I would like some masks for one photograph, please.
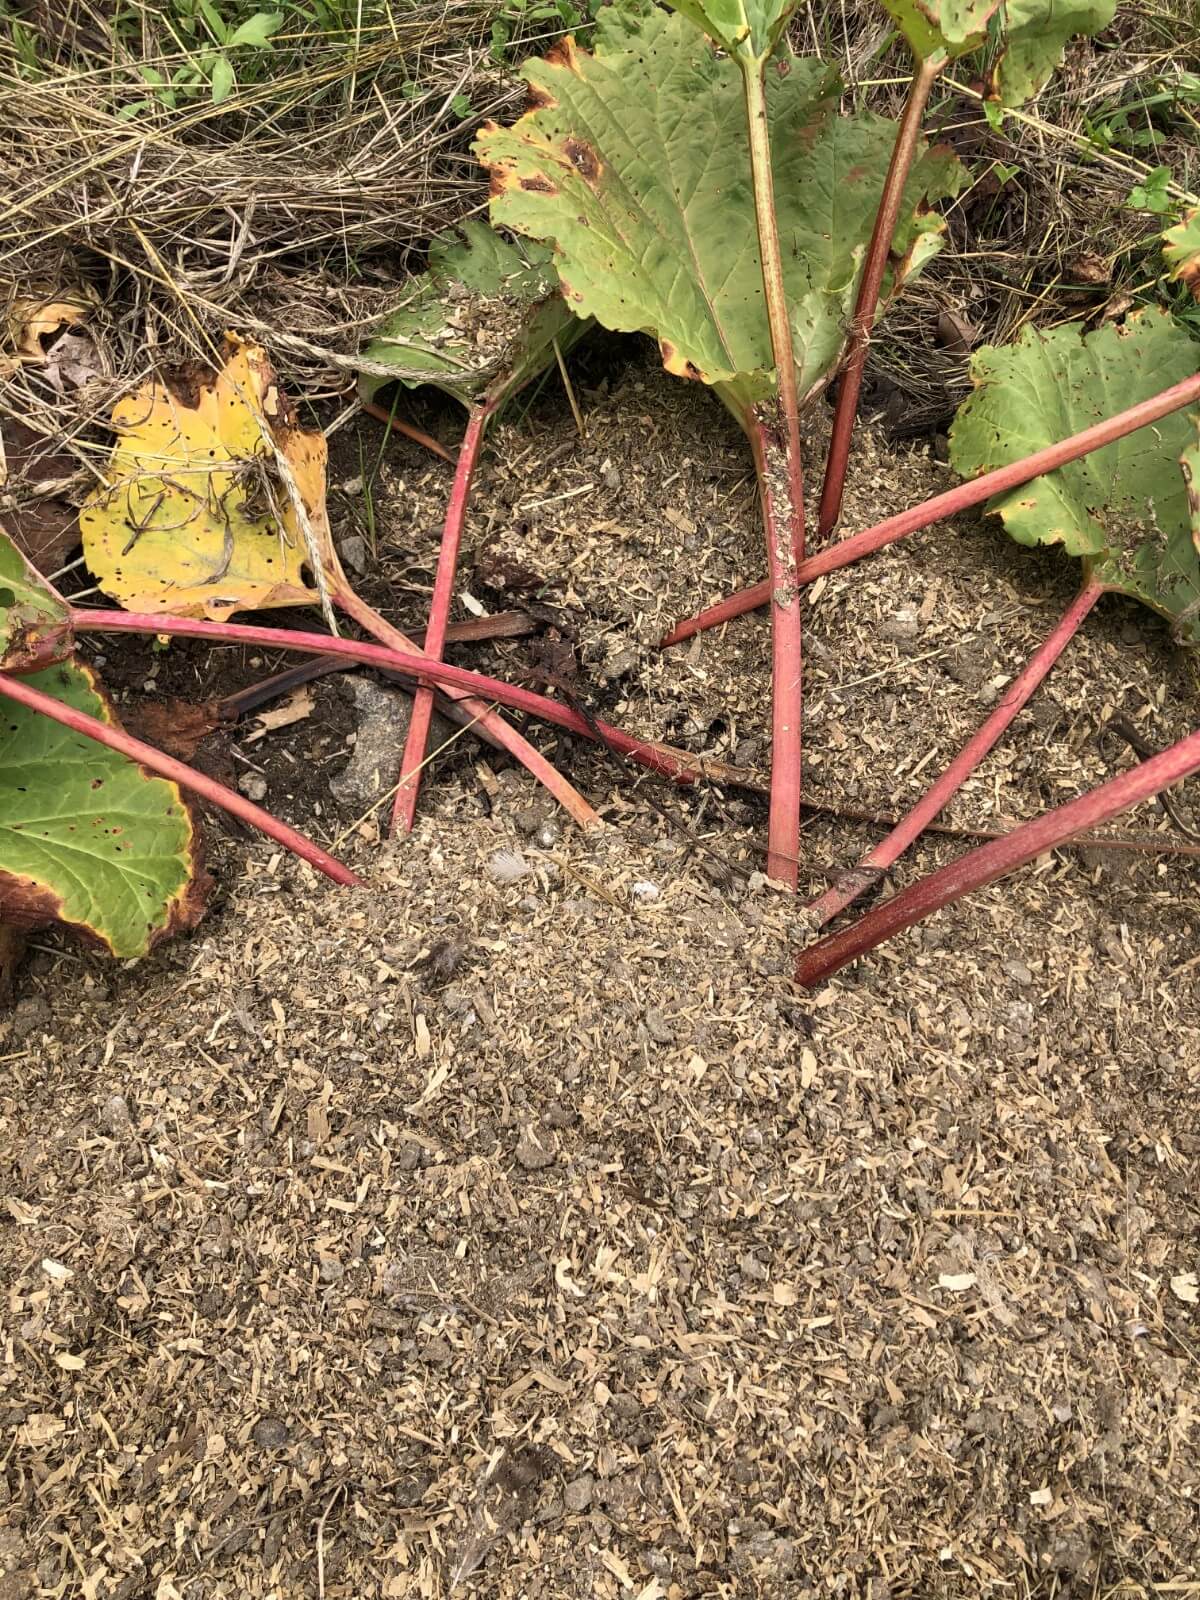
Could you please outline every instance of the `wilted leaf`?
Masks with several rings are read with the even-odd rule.
[[[1174,620],[1185,639],[1200,643],[1200,558],[1195,545],[1180,457],[1195,446],[1195,427],[1183,413],[1174,413],[1084,458],[989,501],[988,509],[1001,517],[1011,537],[1024,544],[1058,545],[1086,563],[1094,579],[1133,597]],[[1030,327],[1010,347],[981,349],[970,364],[976,391],[960,408],[951,431],[951,459],[956,471],[968,478],[1017,460],[1115,414],[1196,372],[1198,347],[1167,314],[1151,309],[1129,318],[1124,325],[1107,324],[1084,337],[1078,323],[1041,331]]]
[[[1187,213],[1179,224],[1165,232],[1163,236],[1163,253],[1170,269],[1170,279],[1185,284],[1195,299],[1200,300],[1200,206]]]
[[[9,314],[9,337],[19,359],[38,364],[47,360],[43,341],[61,330],[81,323],[92,308],[90,298],[81,293],[70,297],[18,297],[12,304]]]
[[[1037,94],[1062,61],[1067,43],[1072,36],[1093,35],[1110,25],[1116,10],[1116,0],[1007,0],[1003,8],[1002,47],[992,73],[992,90],[1005,105],[1017,106]]]
[[[25,559],[5,530],[0,527],[0,669],[17,673],[27,673],[65,658],[73,650],[68,607]]]
[[[120,958],[140,955],[167,934],[192,925],[202,912],[206,881],[200,867],[194,823],[176,785],[151,775],[126,757],[35,712],[7,701],[0,716],[0,919],[27,928],[61,922],[96,940]],[[30,677],[28,682],[62,702],[112,724],[117,719],[88,669],[66,662]]]
[[[411,386],[434,384],[469,408],[487,394],[497,402],[517,390],[554,360],[554,340],[564,349],[585,331],[563,301],[547,247],[532,241],[508,241],[479,219],[437,237],[430,245],[428,270],[411,284],[402,305],[385,319],[363,354],[369,361],[395,367],[394,376],[364,374],[359,383],[367,400],[392,380]]]
[[[556,244],[555,262],[571,308],[619,331],[645,331],[658,339],[668,371],[714,384],[736,415],[774,393],[770,339],[764,306],[740,70],[683,19],[656,10],[627,45],[591,57],[568,40],[558,53],[525,68],[537,106],[511,129],[487,128],[475,147],[493,174],[493,215],[497,221]],[[840,85],[831,70],[785,52],[766,72],[775,184],[800,389],[811,395],[828,377],[840,353],[892,146],[895,125],[869,114],[838,116]],[[938,220],[914,215],[920,202],[954,191],[960,170],[952,157],[936,152],[919,156],[907,192],[895,247],[903,259],[890,285],[915,271],[938,248]]]
[[[305,583],[306,546],[293,493],[281,474],[281,455],[311,520],[324,520],[326,447],[323,435],[300,430],[283,399],[263,350],[230,337],[225,365],[218,374],[190,374],[170,382],[156,378],[117,405],[113,418],[118,434],[104,486],[89,498],[80,517],[87,563],[103,590],[127,609],[223,619],[235,611],[311,603],[315,596]]]

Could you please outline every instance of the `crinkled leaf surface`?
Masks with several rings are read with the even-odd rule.
[[[924,61],[940,54],[951,60],[980,46],[986,37],[989,21],[999,8],[1001,0],[881,0],[885,10],[892,16],[915,54]]]
[[[176,785],[151,775],[126,757],[35,712],[7,701],[0,708],[0,920],[31,928],[59,921],[100,942],[117,957],[137,957],[163,936],[194,923],[202,910],[206,881],[200,867],[193,821]],[[69,661],[31,676],[26,681],[61,701],[109,723],[117,720],[88,669]]]
[[[230,338],[226,363],[219,373],[191,374],[171,382],[156,378],[118,404],[112,416],[118,435],[107,473],[107,485],[91,495],[80,516],[86,562],[104,591],[127,609],[222,619],[237,611],[305,604],[314,598],[302,573],[307,554],[295,501],[277,466],[274,446],[284,455],[310,519],[324,516],[326,447],[323,436],[296,428],[262,349]]]
[[[1195,444],[1195,425],[1182,413],[1175,413],[1100,450],[988,502],[1013,538],[1024,544],[1062,545],[1070,555],[1084,559],[1096,579],[1175,619],[1186,639],[1200,643],[1200,615],[1189,610],[1200,598],[1200,556],[1195,545],[1180,457]],[[1149,309],[1120,325],[1109,323],[1082,337],[1079,324],[1044,330],[1029,328],[1009,347],[980,349],[971,365],[976,390],[960,408],[951,431],[951,462],[966,479],[1015,461],[1113,415],[1195,373],[1200,349],[1167,314]]]
[[[1072,36],[1093,35],[1110,25],[1116,10],[1116,0],[1005,0],[1001,33],[1001,50],[992,74],[992,89],[1004,105],[1017,106],[1038,93],[1062,61],[1067,43]]]
[[[1184,284],[1196,299],[1200,301],[1200,206],[1186,214],[1178,225],[1166,231],[1163,236],[1163,253],[1170,269],[1170,279]]]
[[[656,10],[623,46],[608,45],[593,57],[568,42],[556,53],[525,68],[537,106],[510,129],[486,128],[474,147],[492,172],[493,218],[508,227],[555,243],[555,261],[569,306],[617,331],[645,331],[659,340],[667,370],[717,385],[736,415],[774,392],[770,338],[765,314],[740,68],[680,17]],[[784,52],[768,66],[766,79],[777,207],[801,394],[817,391],[838,360],[893,143],[895,125],[871,114],[839,117],[837,76],[818,62]],[[938,219],[916,216],[920,202],[954,192],[961,169],[950,155],[927,151],[915,162],[898,231],[892,289],[938,248]]]
[[[563,301],[548,248],[532,240],[509,241],[479,219],[471,219],[460,228],[440,235],[431,243],[428,270],[412,283],[402,305],[385,319],[363,353],[368,360],[395,368],[394,378],[364,373],[359,386],[367,399],[392,380],[413,387],[429,382],[469,407],[487,395],[498,401],[522,387],[554,360],[554,342],[563,350],[585,331]]]
[[[0,527],[0,670],[26,674],[71,654],[72,642],[68,607],[26,560],[7,533]]]
[[[770,55],[781,32],[795,8],[796,0],[668,0],[672,7],[726,50],[746,61],[761,61]]]

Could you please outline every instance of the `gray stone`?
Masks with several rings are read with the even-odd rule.
[[[585,1473],[566,1485],[563,1495],[565,1509],[569,1512],[577,1514],[585,1512],[592,1502],[595,1486],[594,1475]]]
[[[351,535],[342,540],[337,549],[344,563],[356,574],[363,575],[368,571],[370,563],[369,553],[364,539],[358,535]]]
[[[357,736],[350,759],[345,768],[330,780],[330,791],[339,804],[355,816],[377,801],[396,784],[401,756],[411,719],[411,698],[401,690],[383,688],[368,678],[355,676],[343,680],[341,692],[353,703],[357,717]],[[434,714],[429,744],[431,750],[451,737],[456,730],[444,719]]]
[[[237,784],[238,790],[247,798],[256,803],[260,803],[266,798],[268,786],[266,780],[261,774],[253,772],[245,772],[238,777]]]
[[[527,1125],[522,1131],[515,1150],[515,1159],[525,1170],[536,1171],[548,1167],[555,1161],[557,1152],[554,1137],[547,1131],[539,1133]]]

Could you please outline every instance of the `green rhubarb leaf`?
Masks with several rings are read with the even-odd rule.
[[[771,54],[780,35],[795,8],[796,0],[668,0],[672,7],[705,33],[716,43],[742,61],[761,63]]]
[[[1163,252],[1170,271],[1169,275],[1172,281],[1180,282],[1189,289],[1194,298],[1200,301],[1200,206],[1185,214],[1179,224],[1166,231],[1163,236]]]
[[[494,221],[555,245],[555,261],[570,308],[617,331],[648,333],[659,341],[667,370],[715,385],[736,416],[775,393],[770,338],[764,302],[740,69],[681,18],[656,9],[633,37],[588,55],[568,40],[551,57],[525,67],[536,107],[510,128],[487,127],[474,147],[492,173]],[[800,392],[807,398],[824,386],[839,357],[895,136],[895,124],[868,113],[839,117],[840,82],[830,69],[783,49],[767,68],[766,83],[776,201]],[[956,191],[962,170],[952,155],[922,149],[906,189],[887,294],[911,277],[939,247],[940,220],[921,211],[924,204]]]
[[[176,785],[150,774],[130,759],[37,713],[6,700],[0,710],[0,920],[28,928],[62,922],[121,958],[138,956],[167,934],[195,923],[202,910],[207,881],[199,864],[198,844],[192,819]],[[88,668],[66,661],[27,678],[27,682],[67,704],[112,724],[117,719]]]
[[[892,16],[913,52],[922,61],[942,55],[949,61],[977,48],[986,40],[989,21],[999,8],[1001,0],[881,0],[885,10]]]
[[[366,399],[396,380],[409,387],[434,384],[468,408],[487,396],[498,402],[516,391],[554,361],[554,342],[563,350],[585,331],[563,302],[548,249],[530,241],[511,242],[475,218],[435,239],[430,246],[428,270],[413,282],[402,304],[384,320],[363,353],[366,359],[395,369],[390,375],[364,374],[359,383]]]
[[[1200,644],[1200,559],[1180,460],[1190,449],[1196,461],[1195,424],[1178,411],[1085,457],[989,501],[986,509],[1000,516],[1010,536],[1026,545],[1062,545],[1068,554],[1083,560],[1093,578],[1174,620],[1180,638]],[[950,435],[951,463],[965,479],[1013,462],[1118,413],[1195,373],[1200,349],[1167,314],[1151,308],[1118,325],[1111,322],[1086,335],[1078,323],[1045,330],[1026,328],[1014,345],[977,351],[970,368],[976,390],[959,409]]]
[[[1116,0],[1006,0],[1000,34],[1001,48],[992,72],[992,90],[1005,106],[1018,106],[1038,93],[1062,61],[1067,43],[1072,36],[1095,34],[1110,25],[1116,10]]]
[[[6,532],[0,527],[0,669],[16,673],[26,673],[70,655],[72,644],[68,607],[29,563]]]

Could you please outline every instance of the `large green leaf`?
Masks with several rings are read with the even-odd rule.
[[[68,607],[26,560],[4,529],[0,527],[0,669],[18,673],[30,672],[69,655],[72,647]]]
[[[616,330],[647,332],[659,340],[667,370],[717,385],[736,415],[774,393],[770,336],[765,312],[740,70],[681,18],[656,10],[628,42],[607,44],[593,57],[568,42],[548,58],[525,67],[536,107],[511,128],[486,127],[474,147],[493,174],[493,219],[556,246],[555,261],[570,307]],[[896,132],[893,123],[870,114],[838,116],[840,88],[836,73],[784,50],[769,65],[766,77],[776,199],[800,391],[809,396],[825,383],[839,357]],[[955,191],[961,170],[952,156],[937,151],[919,155],[907,188],[895,245],[898,259],[888,292],[917,270],[939,246],[939,219],[918,214],[922,203]]]
[[[1195,299],[1200,300],[1200,206],[1185,214],[1181,222],[1163,234],[1163,253],[1170,270],[1170,279],[1185,284]]]
[[[121,957],[138,956],[166,934],[195,923],[203,907],[205,882],[192,818],[175,784],[153,776],[131,760],[35,712],[7,701],[0,708],[0,920],[28,928],[63,922]],[[68,705],[111,723],[117,719],[88,670],[73,662],[58,664],[25,680]]]
[[[1116,11],[1116,0],[1005,0],[1001,33],[1001,48],[992,75],[993,90],[1004,105],[1017,106],[1037,94],[1062,61],[1067,42],[1073,36],[1095,34],[1110,24]]]
[[[668,0],[672,7],[724,48],[741,60],[761,63],[770,55],[782,31],[795,8],[797,0]]]
[[[1083,559],[1096,579],[1174,619],[1184,638],[1200,643],[1200,569],[1180,459],[1195,442],[1195,425],[1182,413],[1175,413],[1100,450],[987,502],[1013,538],[1024,544],[1062,545],[1070,555]],[[1020,459],[1145,399],[1196,372],[1200,349],[1167,314],[1152,309],[1085,335],[1077,323],[1043,331],[1028,327],[1014,345],[979,350],[970,370],[977,389],[959,409],[949,437],[954,470],[968,478]]]
[[[435,239],[430,246],[428,270],[412,283],[402,304],[384,320],[363,353],[368,360],[394,368],[392,375],[364,374],[359,383],[367,399],[395,380],[410,387],[433,383],[469,408],[488,393],[497,402],[520,388],[553,361],[555,340],[561,351],[585,331],[563,302],[548,249],[530,241],[509,242],[481,220],[473,219]]]
[[[940,55],[950,60],[979,47],[986,39],[989,22],[1000,6],[1002,0],[881,0],[882,5],[894,19],[915,55],[923,61]]]

